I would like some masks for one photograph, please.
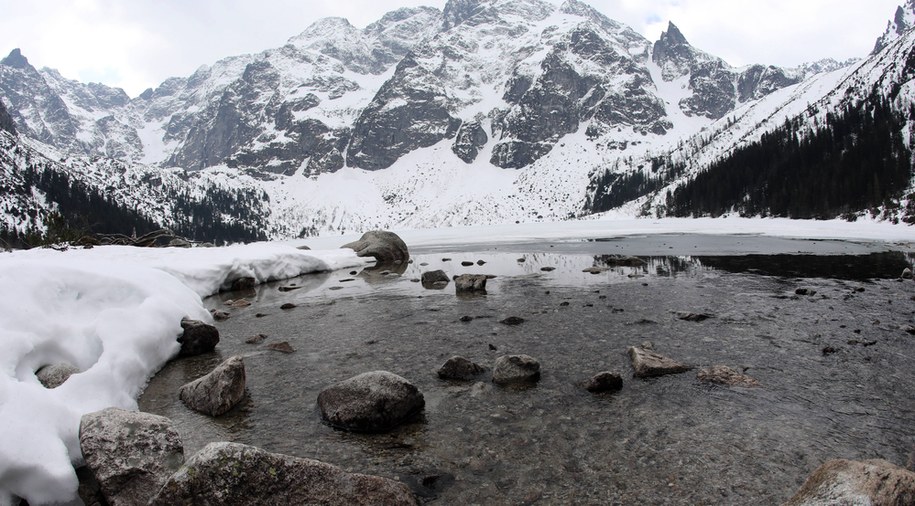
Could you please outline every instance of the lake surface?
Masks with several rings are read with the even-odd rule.
[[[425,500],[443,504],[777,504],[789,498],[813,469],[831,458],[882,458],[903,466],[915,444],[915,338],[899,327],[915,323],[915,283],[896,279],[915,256],[881,244],[771,239],[749,236],[656,236],[606,240],[415,249],[403,274],[349,271],[313,275],[207,299],[206,305],[230,312],[231,319],[217,323],[222,339],[214,354],[171,362],[152,381],[140,400],[140,409],[172,418],[183,438],[188,456],[210,441],[235,441],[277,452],[322,460],[352,471],[392,477],[409,483]],[[409,379],[423,392],[427,403],[422,419],[385,435],[343,433],[322,423],[315,404],[319,391],[332,383],[372,370],[388,370]],[[249,395],[240,407],[215,420],[188,410],[177,399],[177,389],[234,354],[245,355]],[[730,388],[698,382],[695,371],[647,380],[633,379],[626,348],[650,341],[657,352],[696,366],[729,365],[761,381],[761,389]],[[533,388],[496,387],[485,373],[475,383],[439,381],[434,371],[452,355],[463,355],[489,368],[499,355],[522,352],[541,360],[542,380]],[[437,269],[453,274],[493,274],[486,296],[456,297],[453,283],[443,290],[426,290],[416,281],[424,271]],[[623,374],[625,387],[619,393],[594,395],[578,383],[605,369]],[[583,273],[584,268],[609,266],[616,254],[637,255],[647,263],[641,267],[614,267],[598,274]],[[698,323],[677,319],[678,310],[710,314],[715,317]],[[286,354],[264,350],[266,344],[287,340],[297,352]],[[244,297],[254,304],[231,310],[223,302]],[[260,346],[244,343],[254,333],[269,336]],[[498,323],[511,315],[526,320],[516,327]],[[813,296],[796,295],[796,288],[816,290]],[[298,307],[280,310],[289,301]]]

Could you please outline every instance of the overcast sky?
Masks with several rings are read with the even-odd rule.
[[[209,64],[225,56],[255,52],[280,46],[320,17],[345,16],[357,27],[364,27],[388,11],[405,6],[427,5],[443,8],[446,0],[0,0],[0,58],[18,46],[34,66],[57,68],[65,77],[122,87],[132,97],[172,76],[188,76],[202,64]],[[902,0],[593,0],[588,3],[610,17],[628,24],[653,42],[672,20],[694,46],[721,57],[733,65],[756,63],[790,66],[827,57],[842,59],[867,55]]]

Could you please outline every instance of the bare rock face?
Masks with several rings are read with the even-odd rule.
[[[445,272],[441,270],[437,270],[435,271],[429,271],[422,273],[421,280],[422,286],[427,289],[444,289],[450,282],[450,280]]]
[[[685,372],[691,369],[691,367],[643,348],[629,347],[628,351],[634,371],[634,376],[640,378],[656,377],[671,374],[676,374]]]
[[[462,356],[455,356],[448,359],[437,372],[439,378],[446,380],[468,381],[485,372],[485,368],[477,364]]]
[[[227,412],[242,400],[245,394],[246,376],[244,363],[242,357],[235,356],[226,360],[206,375],[181,387],[179,393],[179,397],[185,405],[194,410],[212,416],[218,416]]]
[[[454,277],[456,292],[459,293],[465,293],[480,292],[485,293],[486,289],[486,284],[488,277],[484,275],[465,274]]]
[[[915,473],[894,465],[883,460],[852,461],[839,459],[829,461],[818,468],[809,476],[801,488],[784,506],[804,506],[849,504],[899,506],[915,504]]]
[[[181,345],[179,356],[185,357],[198,355],[212,351],[219,342],[219,331],[213,326],[197,320],[193,320],[186,318],[180,323],[183,329],[183,334],[176,339]]]
[[[133,412],[115,408],[108,409],[84,415],[81,421],[79,432],[80,446],[87,466],[95,477],[105,498],[111,506],[146,504],[172,474],[178,470],[184,462],[183,447],[178,434],[169,419],[147,413]]]
[[[359,240],[342,246],[342,248],[349,248],[354,250],[359,257],[374,257],[379,265],[388,264],[405,264],[409,259],[409,252],[407,247],[403,240],[397,235],[391,232],[385,231],[371,231],[364,233]]]
[[[188,460],[186,464],[168,480],[150,504],[158,506],[185,504],[208,506],[260,505],[271,506],[286,504],[356,505],[418,505],[417,499],[406,485],[386,478],[346,472],[335,466],[314,460],[270,453],[254,447],[235,443],[222,442],[209,444]]]
[[[584,388],[590,392],[594,393],[613,392],[621,390],[623,386],[623,380],[619,374],[605,371],[597,374],[584,383]]]
[[[722,365],[716,365],[706,368],[700,369],[697,374],[697,379],[704,382],[713,383],[728,386],[733,386],[749,388],[759,387],[762,385],[756,379],[738,372],[732,368]]]
[[[67,363],[59,363],[45,366],[39,369],[36,373],[37,378],[42,385],[49,389],[55,388],[61,385],[72,375],[81,372],[77,367]]]
[[[415,386],[402,377],[386,371],[376,371],[361,374],[333,385],[321,391],[318,397],[318,403],[323,419],[332,426],[346,430],[358,432],[385,432],[414,418],[425,406],[424,397]]]
[[[499,357],[496,361],[493,372],[493,382],[502,385],[522,383],[534,383],[540,380],[540,362],[531,356],[520,354],[522,355],[508,355]]]

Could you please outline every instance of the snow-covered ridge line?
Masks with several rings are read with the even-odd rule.
[[[77,437],[81,415],[111,406],[137,410],[136,400],[151,376],[177,353],[182,318],[211,319],[200,298],[217,292],[224,284],[240,277],[252,277],[261,282],[366,264],[350,250],[305,251],[283,244],[260,243],[244,246],[190,249],[148,249],[128,247],[101,247],[65,251],[33,250],[0,254],[0,281],[16,292],[0,309],[0,427],[0,505],[10,504],[13,496],[25,498],[33,505],[74,500],[78,484],[73,466],[83,462]],[[81,370],[56,389],[45,389],[34,374],[41,366],[67,362]]]

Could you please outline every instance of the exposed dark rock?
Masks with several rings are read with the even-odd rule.
[[[289,285],[287,286],[282,286],[277,289],[281,292],[288,292],[300,289],[303,287],[293,285]]]
[[[462,356],[454,356],[447,360],[439,369],[437,373],[440,378],[446,380],[468,381],[485,372],[485,368],[477,364]]]
[[[55,388],[63,384],[71,375],[79,373],[79,369],[72,365],[67,363],[61,363],[43,366],[36,372],[36,376],[42,385],[49,389]]]
[[[607,271],[609,269],[605,267],[588,267],[590,268],[582,269],[584,270],[582,272],[586,273],[595,274],[599,274]]]
[[[479,121],[470,121],[462,124],[455,138],[452,150],[460,159],[469,164],[473,162],[478,156],[480,149],[485,146],[489,138]]]
[[[915,325],[907,324],[905,324],[900,327],[901,330],[910,334],[915,335]]]
[[[181,345],[179,356],[185,357],[198,355],[212,351],[219,342],[219,331],[213,326],[200,321],[184,318],[181,323],[182,328],[184,329],[183,334],[176,339]]]
[[[540,270],[543,272],[551,272],[556,270],[556,268],[555,267],[547,266],[546,267],[542,267]]]
[[[794,496],[786,502],[783,506],[797,506],[870,504],[877,505],[902,506],[915,504],[915,473],[892,464],[884,460],[853,461],[839,459],[826,462],[813,472]]]
[[[904,269],[901,275],[902,280],[903,279],[913,279],[913,272],[911,268],[907,268],[905,269]]]
[[[628,351],[634,371],[634,377],[645,378],[681,373],[688,371],[691,367],[651,351],[635,347],[630,347]]]
[[[115,408],[108,409],[84,415],[81,420],[79,431],[80,448],[88,467],[97,480],[105,498],[111,506],[146,504],[166,481],[170,475],[178,470],[184,462],[183,447],[178,433],[167,418],[146,413],[133,412]]]
[[[584,383],[584,388],[590,392],[595,393],[601,393],[621,390],[623,386],[623,382],[621,377],[619,374],[607,371],[596,374]]]
[[[471,261],[462,261],[461,264],[462,266],[467,267],[473,266],[475,264]]]
[[[722,365],[716,365],[706,368],[700,369],[697,374],[697,379],[701,381],[706,382],[729,386],[745,387],[746,388],[759,387],[762,385],[756,379],[738,372],[732,368]]]
[[[682,311],[676,312],[676,317],[681,320],[693,322],[701,322],[714,317],[714,315],[706,313],[698,313]]]
[[[267,350],[275,351],[287,354],[295,353],[295,350],[288,341],[282,341],[280,342],[271,343],[266,346]]]
[[[468,323],[474,320],[475,319],[471,316],[464,315],[458,320],[465,323]]]
[[[444,271],[440,270],[430,271],[422,273],[421,282],[423,287],[427,289],[443,289],[450,283],[450,279]]]
[[[239,291],[250,290],[254,288],[257,284],[256,278],[245,276],[247,277],[240,277],[227,282],[228,287],[227,291]]]
[[[359,257],[372,257],[376,259],[378,265],[397,264],[405,264],[409,259],[409,252],[407,247],[403,240],[393,232],[385,231],[370,231],[363,234],[361,238],[354,242],[346,244],[341,248],[349,248],[354,250]]]
[[[600,255],[595,257],[595,261],[606,267],[612,268],[615,267],[642,267],[646,265],[646,262],[642,259],[638,257],[632,256],[608,255]]]
[[[455,276],[454,279],[457,294],[473,292],[480,293],[485,293],[486,289],[487,276],[483,275],[462,274],[464,275]]]
[[[268,336],[264,334],[257,334],[250,337],[245,340],[245,343],[250,344],[259,344],[266,340]]]
[[[483,0],[448,0],[444,8],[442,16],[443,21],[442,30],[448,30],[461,24],[468,19],[479,13],[483,10]]]
[[[9,113],[6,108],[2,100],[0,100],[0,131],[5,131],[12,135],[16,135],[17,133],[14,121]]]
[[[282,310],[288,310],[293,309],[297,307],[297,305],[293,303],[285,303],[280,306],[281,311]]]
[[[383,432],[409,421],[418,415],[425,406],[424,397],[415,386],[405,379],[392,373],[384,371],[375,371],[359,375],[326,388],[318,395],[318,403],[323,419],[332,426],[346,430],[360,432]]]
[[[511,326],[516,326],[522,324],[525,320],[522,318],[514,316],[509,317],[504,319],[499,322],[500,323]]]
[[[229,411],[242,400],[245,394],[246,376],[244,362],[241,356],[235,356],[226,360],[206,375],[181,387],[179,391],[179,397],[184,404],[194,410],[212,416],[219,416]]]
[[[794,291],[796,295],[805,296],[811,296],[815,295],[818,291],[808,288],[798,288]]]
[[[211,308],[210,313],[215,321],[224,321],[230,318],[229,314],[223,311],[216,310]]]
[[[314,460],[270,453],[252,446],[223,442],[209,444],[188,460],[186,464],[167,481],[150,504],[156,506],[169,506],[179,504],[194,504],[204,506],[230,506],[300,504],[343,505],[366,506],[375,504],[414,506],[418,504],[410,489],[404,484],[386,478],[345,472],[337,467]]]
[[[499,384],[520,384],[537,382],[540,378],[540,362],[531,356],[523,355],[508,355],[497,358],[493,370],[493,382]]]

